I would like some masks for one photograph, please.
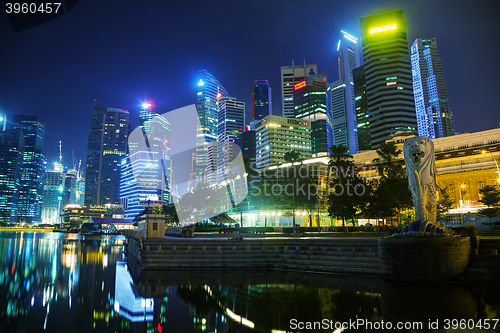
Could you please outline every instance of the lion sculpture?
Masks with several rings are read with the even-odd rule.
[[[409,188],[412,194],[415,208],[415,221],[423,220],[436,223],[436,192],[437,188],[436,175],[436,169],[434,149],[434,145],[430,138],[418,136],[406,140],[404,144],[404,158],[406,166],[406,171],[409,182]]]

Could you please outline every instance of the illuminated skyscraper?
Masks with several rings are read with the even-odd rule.
[[[255,84],[252,89],[252,120],[260,120],[269,115],[272,114],[272,99],[271,88],[267,80],[255,80]]]
[[[337,50],[338,54],[339,80],[330,85],[330,98],[332,110],[333,144],[337,145],[341,144],[347,148],[350,154],[355,154],[358,150],[357,126],[355,102],[354,90],[353,69],[360,66],[360,60],[358,39],[341,30],[343,37],[338,43]]]
[[[145,146],[135,140],[129,140],[129,155],[122,160],[121,167],[120,192],[120,200],[125,212],[125,218],[135,218],[144,208],[142,204],[148,200],[166,203],[170,203],[170,184],[171,170],[170,147],[170,139],[171,129],[170,122],[164,115],[168,110],[160,104],[147,102],[143,104],[139,114],[139,127],[141,130],[138,140],[145,140]],[[140,149],[137,147],[144,147]]]
[[[46,164],[45,157],[42,152],[45,128],[45,124],[41,122],[39,118],[35,116],[19,115],[14,115],[12,119],[12,129],[22,129],[25,142],[25,148],[23,154],[23,164],[21,168],[20,184],[17,217],[17,221],[30,223],[34,222],[41,223],[42,205]]]
[[[85,205],[94,205],[119,204],[120,175],[122,158],[126,155],[129,130],[129,112],[120,109],[106,108],[95,101],[92,113],[88,140],[86,170],[85,195]]]
[[[282,100],[282,115],[285,117],[295,117],[295,111],[293,98],[294,96],[294,88],[296,83],[304,80],[307,75],[315,75],[317,72],[317,64],[306,65],[305,60],[303,65],[295,65],[293,60],[292,62],[292,66],[282,66],[281,69]]]
[[[158,177],[161,181],[161,187],[162,189],[158,199],[168,203],[170,200],[171,162],[170,149],[171,125],[169,120],[162,115],[169,111],[161,104],[148,102],[143,104],[139,116],[140,120],[139,124],[143,131],[147,146],[148,146],[150,151],[157,152],[159,153],[154,156],[160,159],[158,162],[160,167]]]
[[[355,99],[355,103],[357,123],[358,151],[362,151],[371,150],[369,113],[368,108],[366,93],[366,84],[364,66],[357,67],[353,71],[353,76]]]
[[[23,161],[23,154],[25,147],[25,142],[23,133],[21,129],[15,130],[0,131],[0,174],[2,175],[0,178],[0,221],[13,223],[17,221],[17,216],[19,196],[21,172]]]
[[[66,205],[71,204],[75,204],[80,206],[84,206],[85,181],[80,172],[76,170],[72,169],[67,171],[65,175],[62,198],[61,207],[62,211]]]
[[[146,151],[138,151],[122,159],[121,166],[120,200],[125,212],[123,217],[133,219],[145,209],[140,203],[149,200],[155,201],[162,200],[162,180],[158,176],[161,172],[161,165],[158,152]]]
[[[453,115],[449,107],[446,83],[444,79],[442,64],[437,49],[437,42],[435,38],[419,38],[414,41],[411,48],[411,57],[413,80],[413,90],[417,117],[418,131],[419,136],[425,136],[432,139],[454,135]]]
[[[328,140],[327,136],[331,131],[331,123],[328,116],[326,99],[327,97],[327,90],[326,85],[327,81],[327,77],[325,73],[318,73],[320,74],[306,76],[304,80],[295,83],[293,96],[295,117],[306,121],[310,124],[311,142],[304,142],[304,144],[310,146],[312,155],[314,157],[324,156],[328,154]]]
[[[53,170],[47,170],[45,174],[45,180],[43,196],[42,217],[42,223],[51,224],[57,224],[61,222],[61,215],[60,217],[62,198],[65,182],[65,175],[63,171],[63,167],[61,163],[55,162]]]
[[[366,92],[370,129],[370,139],[371,149],[376,149],[380,143],[390,139],[390,135],[398,131],[409,131],[415,133],[417,128],[414,98],[413,97],[412,76],[403,10],[390,10],[360,18],[362,47],[363,47],[364,68],[366,84]]]
[[[217,98],[228,97],[228,94],[226,90],[215,77],[206,70],[200,70],[198,74],[198,79],[197,83],[198,87],[197,92],[197,111],[201,127],[197,136],[198,143],[196,148],[197,176],[197,181],[203,181],[203,176],[208,162],[207,157],[208,143],[217,141],[218,133],[218,127],[217,123],[218,113]]]
[[[230,171],[228,167],[229,163],[233,158],[235,153],[240,153],[234,151],[235,144],[234,143],[237,137],[244,131],[245,121],[245,103],[233,97],[221,97],[218,101],[218,155],[217,153],[218,166],[217,181],[220,182],[226,179],[227,175]]]

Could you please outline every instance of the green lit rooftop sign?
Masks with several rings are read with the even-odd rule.
[[[391,30],[395,30],[396,28],[396,24],[394,24],[390,25],[381,27],[373,28],[369,30],[370,34],[375,33]]]

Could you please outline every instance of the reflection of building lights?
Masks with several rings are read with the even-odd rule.
[[[255,328],[255,324],[247,319],[240,316],[234,313],[230,310],[226,308],[226,311],[225,311],[228,316],[229,317],[234,320],[241,323],[241,324],[251,328]]]

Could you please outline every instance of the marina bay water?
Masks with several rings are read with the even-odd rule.
[[[366,323],[422,323],[422,327],[392,330],[406,332],[430,332],[429,323],[438,321],[441,329],[447,320],[473,319],[476,324],[500,317],[500,291],[487,286],[431,283],[427,284],[392,283],[372,278],[284,271],[164,271],[151,274],[138,274],[138,267],[123,254],[125,239],[121,236],[84,237],[74,234],[15,232],[1,232],[0,237],[0,332],[285,332],[289,331],[326,332],[361,332],[382,331],[375,326],[345,327],[338,324],[361,319]],[[471,331],[484,332],[494,330],[474,327]]]

